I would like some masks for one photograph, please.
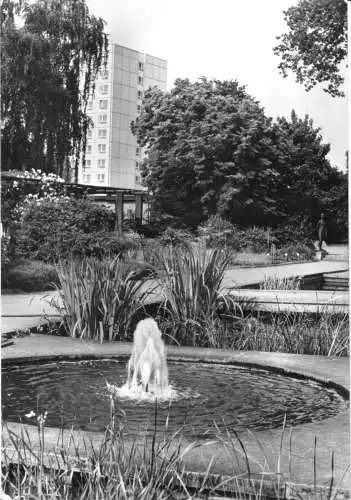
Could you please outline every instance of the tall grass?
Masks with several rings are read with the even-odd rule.
[[[71,261],[67,263],[61,263],[58,267],[58,274],[60,283],[59,290],[59,298],[55,304],[57,308],[63,315],[64,326],[72,337],[90,340],[109,341],[126,339],[129,327],[134,314],[143,306],[150,292],[143,288],[143,280],[133,280],[133,270],[130,264],[121,256],[102,260],[91,258],[86,258],[80,261]]]
[[[263,499],[284,498],[288,488],[294,495],[288,498],[301,498],[298,486],[288,482],[293,472],[291,460],[293,453],[291,428],[286,450],[285,421],[281,433],[279,447],[268,456],[258,437],[250,432],[251,440],[261,452],[261,456],[251,457],[243,440],[236,432],[223,431],[214,423],[217,430],[215,440],[206,443],[225,453],[227,463],[232,466],[232,474],[225,476],[211,474],[217,456],[212,456],[205,471],[201,473],[188,472],[185,467],[185,458],[201,443],[193,442],[188,444],[182,440],[181,430],[169,436],[167,432],[167,423],[160,435],[157,419],[157,402],[155,406],[153,432],[151,437],[145,437],[138,441],[127,439],[123,427],[115,428],[115,403],[111,400],[110,418],[104,435],[100,441],[94,441],[86,435],[79,435],[73,430],[64,435],[63,429],[59,434],[56,445],[48,445],[45,436],[45,418],[40,414],[37,423],[39,440],[32,437],[27,427],[21,426],[18,433],[4,423],[2,435],[2,490],[12,498],[20,498],[26,500],[62,499],[67,500],[91,500],[137,499],[146,500],[208,498],[215,493],[241,499]],[[318,465],[317,442],[315,438],[311,485],[302,489],[315,497],[331,500],[336,498],[349,467],[336,478],[333,454],[331,462],[331,478],[329,484],[321,489],[317,484],[315,471]],[[283,456],[288,456],[287,470],[282,471]]]
[[[278,275],[265,275],[263,282],[260,283],[260,289],[267,290],[299,290],[301,283],[301,278],[296,276],[287,278],[286,277],[282,277]]]
[[[317,315],[297,313],[282,313],[276,314],[270,313],[252,314],[235,320],[222,331],[220,347],[237,350],[247,350],[317,355],[343,357],[349,356],[349,314],[330,315],[327,311]]]
[[[175,341],[183,345],[213,344],[213,333],[219,329],[221,314],[234,314],[238,309],[233,299],[222,292],[222,284],[226,268],[230,259],[230,254],[223,249],[206,249],[202,244],[190,247],[175,247],[165,248],[161,254],[159,264],[160,272],[159,285],[165,297],[165,309],[170,319],[164,323],[163,327],[172,332],[172,336]]]

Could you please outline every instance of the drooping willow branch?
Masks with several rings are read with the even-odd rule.
[[[68,177],[73,163],[74,180],[77,180],[79,163],[81,159],[85,162],[86,134],[91,121],[85,112],[89,97],[94,91],[96,75],[107,62],[108,39],[104,31],[104,21],[90,14],[84,0],[39,0],[29,4],[20,0],[16,1],[6,0],[1,4],[2,44],[1,62],[2,66],[1,95],[2,99],[2,164],[4,169],[14,168],[19,169],[40,168],[47,172],[54,172],[61,176]]]

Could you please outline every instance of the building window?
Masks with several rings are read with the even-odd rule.
[[[140,113],[141,111],[141,106],[139,105],[137,105],[137,113]]]
[[[83,177],[83,182],[90,183],[91,181],[91,174],[84,174]]]
[[[99,115],[98,121],[100,122],[98,123],[107,123],[107,114],[101,114],[103,115]]]
[[[98,131],[98,137],[101,138],[106,138],[107,136],[107,129],[101,129],[99,130]]]
[[[138,79],[138,83],[139,85],[143,85],[143,77],[139,76]]]
[[[90,139],[92,138],[92,130],[88,130],[87,133],[87,138]]]
[[[136,155],[139,156],[140,154],[140,147],[136,147]]]
[[[104,159],[98,159],[98,167],[101,168],[105,168],[106,164],[106,160]]]
[[[105,79],[104,80],[108,79],[109,75],[109,72],[108,71],[104,71],[100,73],[101,79]]]
[[[144,66],[143,62],[139,61],[138,66],[139,71],[143,71],[144,70]]]
[[[136,170],[139,170],[140,166],[138,160],[137,162],[136,160],[135,165]]]
[[[91,160],[89,159],[87,160],[86,160],[85,164],[85,168],[90,168],[91,166]]]
[[[141,90],[138,90],[138,99],[142,99],[143,94]]]
[[[108,93],[108,85],[104,84],[105,85],[100,85],[99,89],[101,94],[105,94],[104,95]]]
[[[105,174],[103,173],[99,173],[98,172],[97,177],[98,182],[104,182],[105,180]]]
[[[91,110],[93,106],[93,102],[92,101],[88,101],[87,107],[89,109],[87,110]]]
[[[106,144],[98,144],[98,149],[99,153],[106,153]]]
[[[107,107],[108,101],[106,100],[99,100],[99,108],[102,109],[107,109]]]
[[[87,145],[86,153],[89,154],[91,154],[92,150],[92,145],[88,144],[90,145]]]
[[[135,177],[135,181],[138,185],[140,182],[140,177],[141,176],[137,175]]]

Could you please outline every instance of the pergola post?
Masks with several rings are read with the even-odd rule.
[[[123,212],[123,192],[118,192],[117,190],[115,197],[115,230],[119,236],[122,234],[122,230]]]
[[[135,220],[136,222],[141,224],[142,223],[143,207],[143,203],[142,194],[136,194],[135,197]]]

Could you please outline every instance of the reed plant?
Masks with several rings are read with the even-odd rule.
[[[228,314],[232,315],[238,313],[238,307],[235,301],[228,293],[224,293],[222,285],[224,276],[230,257],[230,253],[221,248],[207,249],[202,244],[185,247],[176,247],[172,246],[164,249],[160,254],[159,269],[159,285],[165,298],[165,308],[168,318],[162,325],[174,341],[182,345],[211,345],[213,333],[218,330],[221,316]]]
[[[63,323],[68,333],[73,337],[88,340],[110,341],[127,339],[129,328],[132,320],[137,311],[143,307],[150,291],[143,287],[143,280],[133,280],[133,268],[127,259],[119,255],[113,258],[100,260],[92,258],[85,258],[80,261],[72,260],[66,263],[61,263],[58,267],[58,273],[60,284],[58,288],[59,298],[54,304],[63,316]]]
[[[248,350],[272,352],[278,352],[343,357],[349,357],[349,314],[338,314],[332,315],[328,312],[322,312],[318,315],[299,313],[262,313],[250,314],[231,322],[221,329],[220,343],[216,347],[238,350]]]
[[[260,289],[267,290],[299,290],[301,283],[301,278],[297,276],[289,277],[284,277],[277,275],[265,275],[264,280],[260,284]]]

